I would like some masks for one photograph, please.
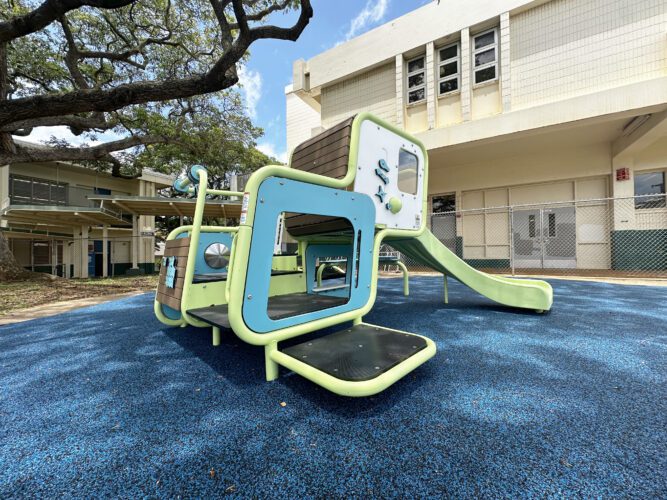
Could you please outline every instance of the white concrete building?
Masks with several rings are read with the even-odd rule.
[[[459,215],[436,221],[452,234],[452,244],[467,260],[503,266],[510,260],[521,267],[575,267],[583,269],[624,269],[643,265],[637,247],[652,255],[664,251],[664,265],[667,270],[667,210],[665,200],[665,176],[667,172],[667,2],[663,0],[442,0],[427,5],[305,61],[294,62],[293,84],[286,89],[288,151],[314,134],[358,112],[368,111],[416,135],[429,149],[430,172],[429,191],[433,212],[457,210]],[[582,203],[576,200],[600,200],[652,194],[656,197]],[[513,210],[478,210],[513,205]],[[556,207],[543,208],[547,202],[564,202]]]

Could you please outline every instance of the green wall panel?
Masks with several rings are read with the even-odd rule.
[[[611,246],[612,270],[667,270],[667,229],[660,229],[656,230],[629,230],[611,231]]]

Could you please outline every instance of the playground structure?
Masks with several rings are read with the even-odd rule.
[[[250,176],[244,193],[208,189],[207,171],[202,167],[193,167],[185,178],[174,183],[177,190],[197,194],[197,207],[192,225],[179,227],[168,236],[154,308],[157,319],[169,326],[212,327],[214,346],[220,343],[221,330],[231,329],[241,340],[265,348],[266,379],[275,380],[281,365],[340,395],[367,396],[380,392],[435,355],[436,345],[427,337],[362,322],[375,303],[381,247],[384,243],[443,274],[446,303],[448,275],[500,304],[542,312],[551,309],[552,293],[550,285],[544,281],[512,279],[478,272],[454,254],[426,229],[428,160],[424,146],[413,137],[371,115],[361,113],[301,144],[293,152],[289,166],[265,166]],[[239,227],[202,226],[203,211],[208,195],[244,196]],[[299,243],[296,255],[274,255],[276,234],[283,229]],[[282,348],[280,342],[340,324],[347,324],[334,333],[307,337],[304,342]],[[403,265],[405,292],[407,296],[407,271]]]

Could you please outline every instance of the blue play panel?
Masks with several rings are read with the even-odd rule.
[[[227,333],[220,348],[211,347],[210,330],[166,328],[154,318],[152,293],[26,323],[0,327],[0,497],[34,496],[99,497],[211,496],[227,492],[246,497],[422,497],[426,496],[511,497],[560,496],[665,498],[667,488],[667,288],[552,281],[555,294],[553,312],[544,316],[502,308],[457,283],[450,283],[450,305],[441,304],[442,279],[438,277],[411,278],[411,297],[403,298],[401,280],[380,280],[378,301],[366,321],[423,334],[438,342],[438,355],[391,388],[372,398],[350,399],[337,396],[300,377],[285,375],[270,384],[264,381],[264,352]]]

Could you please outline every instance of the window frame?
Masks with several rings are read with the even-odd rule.
[[[547,212],[546,237],[549,238],[557,238],[557,227],[556,212]],[[551,233],[553,228],[553,234]],[[551,224],[553,220],[553,225]]]
[[[456,213],[456,205],[457,199],[456,192],[447,192],[445,193],[433,194],[429,196],[429,214],[432,215],[451,214]],[[453,205],[454,209],[449,211],[439,211],[437,213],[433,207],[433,200],[436,198],[445,198],[450,196],[453,200]]]
[[[633,186],[634,206],[635,210],[663,210],[667,209],[667,170],[663,169],[658,169],[654,170],[634,171],[633,180]],[[662,174],[662,180],[663,192],[654,194],[638,195],[636,192],[636,180],[639,175],[645,175],[649,174]],[[637,206],[638,201],[642,200],[648,200],[652,198],[656,199],[662,197],[663,205],[653,206]]]
[[[473,88],[475,88],[499,81],[499,56],[498,31],[498,27],[493,27],[493,28],[483,31],[472,36],[472,50],[471,59]],[[490,50],[494,49],[495,59],[491,62],[485,63],[479,66],[475,66],[475,58],[477,54]],[[477,82],[475,77],[477,72],[494,66],[495,70],[495,75],[493,79],[485,80],[482,82]],[[475,40],[480,37],[492,32],[494,33],[494,40],[493,44],[487,45],[478,49],[475,46]]]
[[[69,183],[64,183],[52,180],[30,176],[10,174],[9,179],[9,194],[10,204],[32,206],[69,206]],[[24,182],[30,183],[30,196],[27,204],[20,200],[17,204],[17,198],[28,198],[24,196],[16,196],[14,183],[16,180]],[[41,198],[36,198],[35,191],[35,183],[43,185],[48,185],[49,193],[49,199],[45,200]],[[62,201],[58,200],[55,191],[62,188],[64,196]]]
[[[460,93],[461,81],[461,45],[459,40],[455,42],[438,48],[437,87],[438,97],[444,97]],[[453,62],[457,62],[457,71],[455,75],[440,77],[440,68],[445,65]],[[442,93],[440,91],[440,83],[455,79],[457,80],[457,88],[454,90]],[[441,58],[441,52],[455,46],[457,50],[457,56],[443,60]]]
[[[414,152],[402,147],[399,150],[399,160],[397,166],[397,187],[400,192],[405,194],[414,196],[418,194],[419,190],[419,158]],[[402,189],[400,183],[405,182],[405,178],[401,182],[401,172],[404,170],[410,170],[402,166],[406,164],[401,164],[401,155],[404,153],[410,156],[415,161],[414,168],[414,189],[406,191]]]
[[[405,98],[407,106],[412,106],[424,103],[427,99],[426,84],[427,75],[426,72],[426,54],[414,57],[406,61],[406,76],[405,81],[406,89]],[[422,72],[424,76],[422,84],[414,87],[409,87],[409,81],[410,77],[418,74]],[[411,102],[409,100],[410,93],[422,89],[424,90],[424,97],[419,100]],[[410,72],[408,70],[410,63],[419,59],[423,59],[423,66],[421,69]]]

